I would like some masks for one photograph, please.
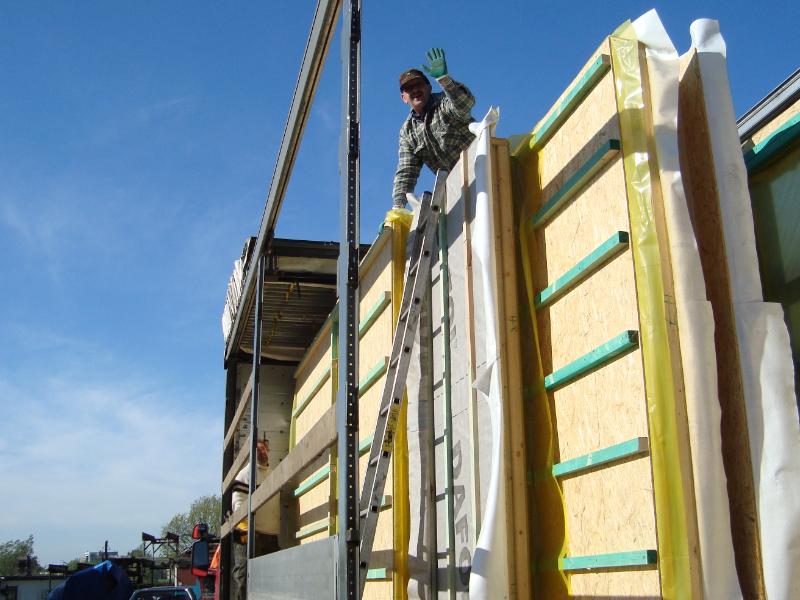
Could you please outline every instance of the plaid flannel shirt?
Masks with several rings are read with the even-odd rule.
[[[462,151],[468,147],[475,137],[468,129],[468,124],[474,121],[470,112],[475,103],[475,98],[466,86],[446,75],[436,79],[444,91],[432,94],[425,114],[420,118],[413,110],[401,127],[399,139],[398,163],[393,186],[393,202],[395,207],[405,206],[407,192],[413,192],[423,163],[435,172],[439,169],[450,170],[458,160]]]

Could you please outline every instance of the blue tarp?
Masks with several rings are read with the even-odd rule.
[[[68,578],[64,583],[53,589],[48,596],[48,600],[129,600],[134,590],[133,586],[122,568],[113,564],[108,560],[95,566],[76,573]]]

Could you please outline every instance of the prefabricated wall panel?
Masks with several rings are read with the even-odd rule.
[[[366,467],[367,454],[373,433],[392,341],[392,238],[397,233],[387,226],[360,264],[359,357],[358,365],[359,387],[359,439],[361,451],[359,472],[362,482]],[[303,438],[335,401],[337,380],[336,337],[338,328],[333,312],[295,371],[296,382],[292,428],[292,436],[295,443]],[[298,503],[299,521],[296,535],[298,543],[303,544],[336,534],[336,457],[334,447],[307,469],[307,476],[294,492]],[[378,519],[369,576],[363,598],[392,598],[392,578],[394,551],[392,492],[393,481],[391,471],[387,479],[384,507]]]
[[[764,594],[757,510],[740,358],[738,348],[730,275],[727,265],[719,192],[714,174],[714,164],[698,52],[692,51],[682,60],[680,81],[679,134],[681,168],[686,196],[698,244],[708,296],[713,308],[715,345],[717,354],[719,397],[722,413],[721,421],[722,447],[732,523],[736,524],[731,530],[740,585],[746,598],[763,598]]]
[[[643,69],[644,54],[634,41],[611,38],[604,42],[531,135],[516,148],[514,164],[523,258],[527,262],[528,294],[538,347],[523,339],[523,354],[541,362],[528,376],[527,384],[547,390],[528,399],[546,405],[534,411],[528,437],[552,440],[533,454],[535,495],[531,526],[534,551],[534,589],[548,597],[660,597],[663,591],[657,527],[657,506],[649,439],[651,435],[650,397],[661,392],[648,389],[640,328],[648,326],[642,311],[649,300],[668,316],[671,275],[660,211],[660,194],[654,185],[642,191],[651,215],[650,249],[660,258],[656,280],[665,296],[645,297],[632,244],[641,234],[630,210],[641,199],[631,198],[632,155],[651,161],[656,159],[638,147],[647,131],[648,92]],[[679,347],[670,316],[655,325],[663,331],[668,360],[662,367],[674,391],[674,412],[667,419],[677,423],[672,448],[687,436],[679,361]],[[690,486],[677,497],[685,514],[662,513],[662,526],[674,517],[687,522],[688,547],[695,548],[697,536],[692,527],[693,493]],[[632,97],[641,107],[620,97],[620,82],[631,73],[641,80]],[[684,486],[692,473],[688,454],[679,452],[672,460]],[[699,558],[690,550],[685,586],[697,589]],[[544,491],[548,477],[557,479],[565,521],[561,527],[553,516],[558,510],[559,496]],[[550,574],[558,563],[563,576],[562,584]],[[646,172],[658,173],[651,163]],[[627,127],[623,132],[621,114]]]

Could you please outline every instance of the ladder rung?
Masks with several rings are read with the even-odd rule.
[[[378,463],[380,459],[380,455],[378,455],[368,461],[368,467],[373,467],[378,464]]]

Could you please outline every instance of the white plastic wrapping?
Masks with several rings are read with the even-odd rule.
[[[486,397],[490,414],[492,434],[491,467],[487,498],[481,518],[481,528],[474,553],[469,585],[469,595],[471,599],[483,600],[508,598],[507,535],[505,524],[505,488],[502,477],[504,469],[503,458],[503,411],[500,391],[496,319],[497,291],[495,286],[492,226],[490,158],[490,139],[492,130],[499,116],[499,111],[492,107],[482,121],[471,125],[470,129],[478,138],[474,169],[476,182],[476,209],[473,221],[473,249],[476,260],[473,264],[473,273],[479,274],[483,293],[482,311],[485,328],[483,339],[485,350],[485,365],[473,386]]]
[[[728,78],[724,43],[716,21],[705,19],[694,22],[690,29],[693,47],[697,49],[703,84],[716,181],[721,201],[722,224],[731,282],[731,290],[741,364],[759,521],[764,579],[769,600],[786,600],[800,597],[800,580],[795,574],[800,571],[800,428],[794,390],[794,378],[788,334],[780,305],[763,302],[746,172],[740,148]]]
[[[691,222],[680,172],[677,131],[679,76],[679,56],[655,10],[651,10],[632,23],[637,37],[645,45],[655,143],[661,188],[669,237],[688,419],[702,568],[702,583],[705,598],[733,599],[742,597],[735,566],[730,525],[730,514],[721,447],[721,411],[718,396],[713,312],[708,301],[699,253]]]

